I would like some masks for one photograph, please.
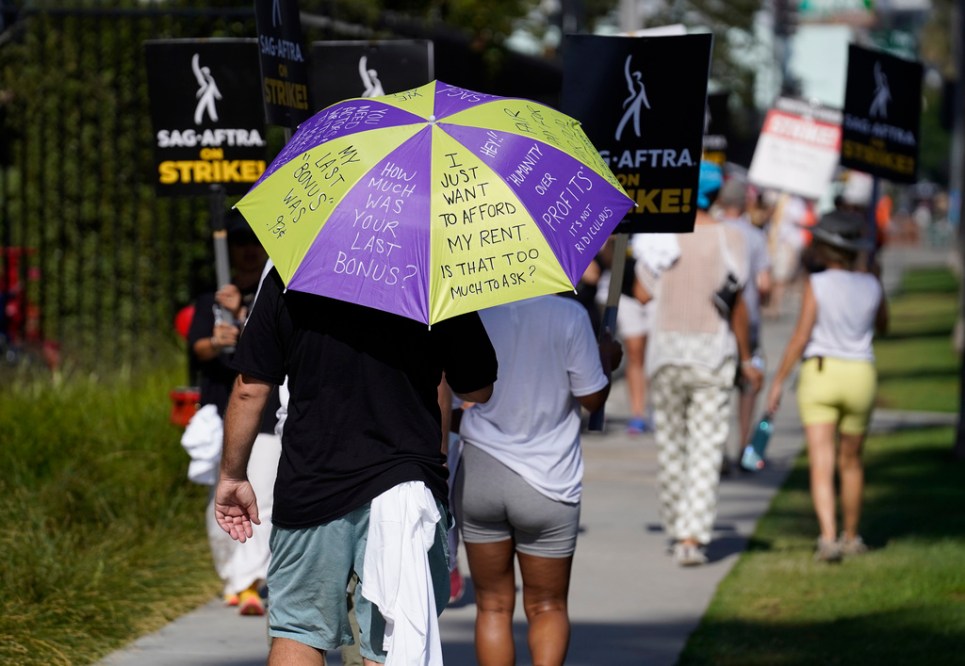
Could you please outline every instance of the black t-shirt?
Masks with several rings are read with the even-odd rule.
[[[295,291],[285,291],[277,271],[273,269],[263,282],[258,300],[240,339],[232,364],[239,372],[280,385],[287,375],[290,396],[274,496],[272,523],[288,528],[306,527],[330,521],[360,507],[389,488],[406,481],[423,481],[439,500],[446,504],[448,472],[441,449],[441,431],[437,392],[443,371],[453,391],[464,393],[483,388],[496,381],[496,355],[478,315],[472,312],[431,326],[369,308]]]
[[[196,341],[212,337],[215,321],[214,309],[215,303],[215,293],[209,292],[200,295],[195,304],[195,310],[189,330],[187,339],[193,368],[197,368],[197,378],[200,394],[199,402],[202,406],[212,404],[216,405],[219,415],[223,418],[237,372],[230,366],[232,353],[222,353],[209,361],[200,361],[193,355],[193,347]],[[262,415],[261,433],[272,433],[277,419],[276,414],[280,404],[277,390],[274,390]],[[250,308],[257,289],[242,290],[242,303]]]

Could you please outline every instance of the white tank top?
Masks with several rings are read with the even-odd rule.
[[[872,342],[876,315],[882,296],[881,285],[875,277],[869,274],[836,269],[830,269],[810,276],[810,282],[816,299],[817,309],[816,321],[804,353],[804,358],[822,356],[852,360],[874,361]]]

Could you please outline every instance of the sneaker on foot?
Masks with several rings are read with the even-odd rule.
[[[450,571],[450,593],[449,604],[457,603],[462,597],[464,593],[464,580],[458,568]]]
[[[843,556],[842,549],[838,541],[832,540],[828,540],[819,537],[816,549],[814,556],[816,561],[830,562],[840,562]]]
[[[648,432],[651,428],[647,421],[641,417],[630,418],[627,427],[627,433],[633,435],[642,434]]]
[[[264,604],[258,591],[257,587],[253,585],[240,593],[238,606],[240,615],[251,616],[263,616],[265,612]]]
[[[860,535],[857,535],[853,538],[847,538],[843,533],[838,540],[838,544],[843,556],[849,556],[860,555],[868,552],[868,548]]]
[[[234,607],[238,606],[239,602],[239,594],[227,593],[224,596],[224,602],[226,606],[230,607]]]
[[[682,567],[700,566],[706,564],[708,560],[706,555],[701,547],[693,544],[686,544],[681,542],[675,545],[673,556],[675,563]]]

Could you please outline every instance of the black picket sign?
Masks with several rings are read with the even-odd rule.
[[[617,233],[692,232],[696,215],[697,184],[704,131],[712,34],[673,36],[618,37],[586,35],[566,35],[563,47],[563,85],[561,110],[582,122],[585,131],[636,205],[617,229]]]
[[[314,110],[308,85],[308,67],[304,50],[298,4],[296,0],[255,0],[255,13],[259,47],[262,89],[266,119],[268,123],[294,129],[297,125],[311,116]]]
[[[427,40],[379,40],[373,41],[320,41],[312,43],[312,87],[316,104],[322,108],[343,100],[360,97],[370,97],[399,92],[424,85],[433,80],[433,43]]]
[[[151,40],[144,44],[155,148],[156,188],[158,195],[208,195],[212,186],[221,186],[226,194],[243,194],[259,179],[266,167],[265,125],[258,73],[257,40],[253,39]]]
[[[911,183],[917,181],[923,68],[920,62],[906,60],[886,53],[850,44],[849,48],[847,78],[842,127],[841,166],[864,172],[896,182]]]

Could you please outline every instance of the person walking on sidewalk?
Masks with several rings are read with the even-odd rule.
[[[275,433],[276,412],[279,406],[278,391],[272,392],[263,414],[250,459],[248,472],[250,481],[257,492],[265,497],[261,513],[262,524],[255,529],[251,541],[243,546],[227,536],[216,522],[214,489],[221,449],[224,416],[237,372],[232,367],[232,352],[253,303],[267,256],[257,237],[237,211],[232,209],[227,216],[226,227],[232,282],[219,288],[217,292],[202,293],[198,298],[187,336],[191,366],[196,367],[200,390],[200,409],[192,418],[182,437],[182,445],[191,452],[209,451],[215,454],[193,463],[188,476],[213,487],[205,513],[209,544],[215,568],[223,583],[225,605],[238,608],[240,615],[264,615],[265,611],[261,593],[264,587],[270,558],[269,543],[272,509],[270,493],[275,481],[275,472],[281,448],[280,439]],[[197,468],[206,472],[200,477],[189,474]]]
[[[674,235],[679,247],[679,257],[658,275],[650,270],[647,262],[637,262],[638,299],[655,298],[656,307],[646,362],[650,376],[659,469],[658,476],[661,516],[665,532],[673,541],[672,554],[680,566],[697,566],[707,562],[705,549],[711,538],[712,526],[716,514],[721,464],[731,418],[731,397],[737,372],[755,387],[761,386],[762,373],[752,364],[746,305],[741,297],[741,286],[747,279],[744,243],[739,230],[718,223],[708,212],[722,184],[721,167],[705,161],[700,166],[697,203],[698,209],[694,233]]]
[[[583,460],[580,437],[582,407],[594,412],[601,407],[609,394],[610,382],[603,366],[616,367],[622,358],[619,344],[605,337],[598,346],[586,310],[571,298],[544,296],[483,310],[480,315],[495,348],[501,372],[490,402],[464,411],[459,429],[464,445],[455,485],[456,503],[476,598],[475,647],[480,666],[508,666],[516,663],[512,621],[516,598],[515,559],[522,574],[523,604],[529,624],[528,642],[534,664],[549,666],[564,664],[570,633],[567,601],[572,563],[578,534],[583,470]]]
[[[441,660],[436,614],[449,602],[449,583],[447,554],[448,488],[437,390],[444,374],[451,389],[465,399],[483,403],[489,399],[496,376],[496,356],[477,313],[461,315],[427,328],[424,324],[370,308],[286,289],[276,268],[262,281],[256,305],[238,342],[233,364],[239,372],[227,409],[220,479],[216,491],[216,514],[221,528],[243,543],[259,520],[258,500],[245,474],[260,412],[273,387],[288,379],[289,407],[282,434],[282,453],[275,486],[270,565],[268,569],[270,665],[325,664],[325,652],[353,642],[345,590],[353,574],[359,577],[354,606],[361,633],[361,652],[366,664],[383,663],[394,647],[402,645],[395,657],[412,658],[411,650]]]
[[[768,410],[773,411],[779,407],[784,383],[801,358],[797,395],[800,417],[804,426],[809,459],[811,495],[820,528],[815,556],[818,560],[832,562],[841,560],[843,556],[863,553],[867,549],[858,532],[863,488],[862,448],[873,409],[877,382],[872,342],[875,331],[885,333],[888,323],[887,301],[877,275],[855,271],[858,254],[872,245],[861,237],[865,224],[861,216],[844,210],[827,214],[811,229],[815,258],[825,269],[811,275],[805,287],[797,325],[788,343],[767,395]],[[836,457],[840,481],[843,530],[839,539],[837,532],[834,478]]]
[[[741,296],[747,308],[749,324],[749,341],[753,364],[763,372],[765,368],[765,360],[761,339],[761,304],[769,298],[773,280],[766,234],[758,227],[753,224],[747,211],[748,185],[740,176],[734,176],[725,182],[716,203],[717,217],[726,225],[738,229],[743,237],[748,265],[748,277]],[[739,379],[737,386],[737,413],[738,427],[736,452],[731,456],[726,443],[721,473],[727,476],[733,468],[741,469],[737,462],[745,445],[749,443],[760,387],[755,388],[751,383]]]
[[[630,412],[626,428],[627,435],[640,436],[652,429],[647,417],[647,382],[644,364],[647,338],[653,306],[652,302],[644,304],[634,297],[634,267],[637,260],[638,239],[643,234],[637,234],[631,237],[625,260],[625,265],[617,311],[615,336],[621,343],[625,353],[623,370]],[[592,281],[596,287],[596,311],[601,313],[606,306],[613,261],[614,242],[612,236],[584,273],[583,282]]]

